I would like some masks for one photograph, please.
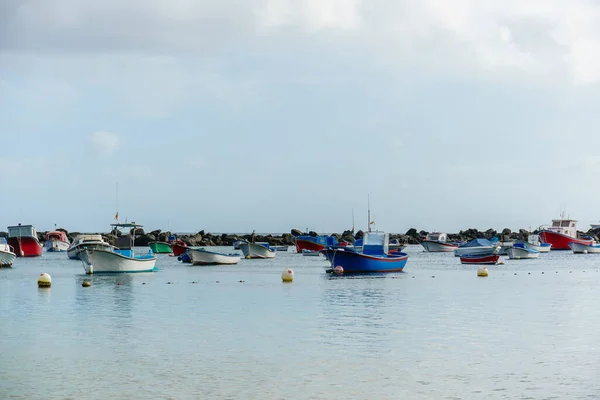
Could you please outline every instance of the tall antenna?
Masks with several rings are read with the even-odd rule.
[[[352,207],[352,234],[354,235],[355,226],[354,219],[354,210]]]
[[[371,226],[370,209],[370,194],[368,194],[368,232],[371,232]]]

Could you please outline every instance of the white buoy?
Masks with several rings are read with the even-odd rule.
[[[342,266],[336,266],[335,268],[334,266],[333,272],[336,274],[343,274],[344,272],[344,270]]]
[[[488,271],[486,267],[484,266],[485,267],[480,267],[477,271],[477,276],[480,277],[487,277],[488,275]]]
[[[292,269],[288,268],[287,268],[282,272],[281,277],[283,282],[292,282],[294,278],[294,273]]]
[[[47,273],[42,273],[38,278],[38,287],[42,288],[51,287],[51,276]]]

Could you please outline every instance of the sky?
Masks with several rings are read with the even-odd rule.
[[[147,230],[231,232],[287,232],[293,228],[335,233],[351,228],[353,212],[356,229],[366,229],[368,198],[376,229],[401,233],[411,228],[456,232],[462,229],[537,228],[566,212],[584,230],[599,219],[597,178],[600,165],[600,4],[590,0],[453,0],[169,0],[25,0],[0,1],[0,165],[0,227],[22,222],[46,231],[56,225],[72,231],[107,231],[118,210],[120,218],[144,224]]]

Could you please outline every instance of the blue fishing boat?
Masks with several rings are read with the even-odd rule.
[[[388,272],[397,272],[402,271],[406,264],[409,255],[398,251],[389,252],[389,234],[381,232],[367,232],[363,238],[362,252],[358,252],[354,249],[341,246],[333,247],[328,247],[321,251],[331,264],[332,270],[336,272],[351,273]]]

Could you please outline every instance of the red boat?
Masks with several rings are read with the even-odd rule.
[[[539,231],[539,239],[541,243],[548,243],[552,245],[551,250],[570,250],[569,243],[576,243],[584,245],[589,245],[593,244],[593,239],[585,237],[579,237],[577,233],[576,224],[577,220],[563,219],[556,220],[552,220],[552,226]]]
[[[185,253],[188,249],[188,248],[187,244],[183,241],[179,239],[177,239],[177,240],[171,243],[172,251],[174,256],[179,256]]]
[[[22,225],[20,224],[16,226],[10,226],[7,228],[8,232],[7,243],[14,248],[14,251],[17,257],[36,257],[42,255],[42,246],[38,239],[36,229],[31,225]]]
[[[488,255],[465,255],[460,257],[461,264],[490,264],[494,265],[497,264],[500,257],[498,254],[492,254]]]

